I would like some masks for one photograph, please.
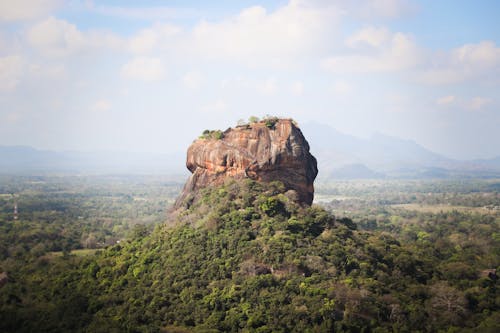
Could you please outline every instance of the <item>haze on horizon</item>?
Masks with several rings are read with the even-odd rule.
[[[500,116],[498,91],[500,80],[500,2],[492,0],[464,1],[359,0],[355,1],[316,0],[264,1],[219,1],[215,4],[202,1],[108,1],[21,0],[0,2],[0,145],[24,145],[53,150],[113,150],[143,152],[182,152],[203,130],[233,126],[240,119],[268,114],[295,118],[299,123],[318,122],[358,137],[367,137],[378,132],[414,141],[435,152],[457,159],[489,158],[500,155]]]

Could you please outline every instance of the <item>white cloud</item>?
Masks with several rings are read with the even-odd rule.
[[[348,46],[352,48],[360,46],[367,45],[374,47],[381,47],[391,39],[391,32],[386,28],[382,28],[368,27],[359,31],[358,31],[349,37],[346,42]]]
[[[108,100],[104,99],[100,99],[90,106],[90,111],[93,112],[97,113],[109,111],[112,107],[112,103]]]
[[[39,51],[44,55],[50,57],[61,57],[73,55],[77,53],[86,52],[96,49],[99,50],[113,48],[120,48],[123,43],[121,39],[115,35],[111,33],[100,31],[81,32],[76,25],[53,17],[50,17],[36,24],[29,29],[26,34],[26,40],[33,48]]]
[[[486,79],[497,80],[500,73],[500,48],[491,41],[483,41],[476,44],[467,44],[451,50],[438,52],[424,49],[418,46],[411,36],[399,32],[393,33],[383,27],[366,27],[354,33],[346,39],[347,54],[329,57],[324,60],[322,64],[324,68],[335,73],[363,73],[386,72],[397,72],[408,71],[409,77],[419,82],[436,85],[461,83],[470,80]]]
[[[453,64],[457,65],[474,66],[480,66],[485,68],[489,68],[498,65],[500,62],[500,48],[496,47],[494,42],[490,41],[483,41],[477,44],[467,44],[459,48],[452,51],[452,57],[451,57]]]
[[[64,64],[47,64],[43,65],[35,63],[29,66],[29,74],[35,77],[47,78],[52,80],[57,79],[62,79],[67,77],[68,73],[67,69]]]
[[[152,57],[138,57],[125,64],[121,69],[121,74],[123,78],[132,79],[146,81],[156,81],[161,80],[165,77],[166,71],[165,67],[162,62],[161,59]]]
[[[48,14],[52,11],[60,6],[63,2],[63,0],[16,0],[10,1],[4,0],[6,1],[0,1],[0,21],[14,21],[35,19],[44,16]]]
[[[188,72],[183,76],[181,80],[183,85],[188,88],[191,89],[195,89],[199,88],[201,84],[203,79],[202,75],[199,72],[191,71],[189,72]]]
[[[302,95],[304,90],[304,86],[303,82],[299,81],[296,81],[291,84],[290,89],[293,94],[298,96]]]
[[[452,95],[447,95],[449,96],[444,96],[439,98],[436,100],[436,104],[440,106],[448,106],[455,103],[456,101],[456,97]]]
[[[0,57],[0,91],[6,92],[14,90],[20,81],[23,71],[23,60],[20,56],[14,55],[10,55],[12,56]]]
[[[463,82],[469,80],[490,77],[497,78],[500,73],[500,48],[496,46],[494,42],[490,41],[483,41],[476,44],[467,44],[442,54],[432,54],[432,60],[424,71],[419,76],[420,80],[425,83],[432,84],[451,84]]]
[[[268,67],[289,65],[294,60],[304,55],[319,52],[328,46],[327,40],[331,40],[340,16],[339,12],[331,7],[314,7],[303,1],[290,1],[287,5],[279,8],[273,12],[267,12],[265,8],[258,6],[247,8],[237,15],[216,23],[211,23],[204,21],[195,26],[191,36],[192,40],[189,44],[194,45],[193,53],[207,57],[230,60],[243,63],[250,66],[261,66]]]
[[[320,4],[309,1],[293,0],[271,12],[259,6],[244,9],[238,14],[216,21],[200,21],[188,30],[169,24],[156,24],[149,28],[141,30],[127,40],[127,51],[141,55],[162,53],[163,55],[172,56],[181,61],[230,61],[253,67],[284,67],[296,65],[298,59],[304,59],[311,55],[316,57],[320,54],[324,54],[330,47],[342,14],[340,9],[330,4]],[[150,21],[154,15],[169,17],[177,15],[178,9],[163,8],[128,8],[95,6],[92,10],[102,14],[128,18],[147,17]]]
[[[352,49],[350,55],[340,56],[334,56],[326,59],[323,63],[324,68],[333,72],[347,72],[360,73],[401,71],[415,67],[421,60],[421,52],[413,40],[411,36],[399,32],[391,34],[383,30],[372,28],[365,28],[355,33],[347,39],[346,44]],[[367,52],[360,52],[356,49],[361,44],[368,44],[373,47]]]
[[[155,24],[153,27],[146,29],[141,30],[136,34],[130,38],[128,42],[129,48],[133,53],[149,53],[153,50],[160,45],[170,44],[167,39],[177,35],[181,30],[179,27],[173,25],[167,24]]]
[[[129,44],[130,50],[135,53],[147,53],[151,51],[155,47],[158,42],[158,36],[153,29],[144,29],[130,39]]]
[[[475,111],[481,110],[486,106],[492,103],[492,100],[489,98],[478,97],[474,97],[466,104],[466,108],[470,110]]]
[[[191,28],[183,28],[169,24],[155,24],[151,27],[139,31],[127,40],[127,50],[139,55],[160,54],[182,61],[229,61],[253,67],[284,67],[296,65],[298,59],[305,59],[311,55],[316,57],[329,49],[342,15],[341,10],[334,5],[300,0],[290,0],[288,3],[272,11],[268,11],[264,7],[256,6],[246,8],[237,14],[218,20],[211,21],[201,20]],[[150,21],[155,14],[167,17],[176,16],[179,9],[163,8],[128,8],[95,6],[92,10],[102,14],[128,18],[147,17]]]
[[[84,45],[84,37],[74,24],[69,23],[66,21],[51,17],[33,26],[27,33],[27,40],[32,46],[47,55],[53,56],[64,56],[82,49]]]
[[[266,79],[265,81],[258,84],[257,89],[261,94],[268,95],[273,95],[278,91],[278,87],[276,79],[271,77],[271,78]]]
[[[398,32],[394,33],[383,27],[366,27],[354,33],[346,39],[347,54],[329,57],[322,62],[323,68],[336,73],[363,73],[386,72],[408,72],[408,76],[414,80],[428,84],[452,84],[464,82],[468,80],[488,79],[497,80],[500,73],[500,48],[491,41],[483,41],[476,44],[467,44],[451,50],[438,52],[424,49],[418,46],[411,36]]]
[[[450,94],[449,96],[444,96],[436,100],[436,104],[439,106],[446,107],[452,106],[458,108],[462,110],[475,111],[483,110],[485,106],[489,105],[493,102],[491,98],[481,97],[475,97],[467,99],[468,98],[459,98]]]

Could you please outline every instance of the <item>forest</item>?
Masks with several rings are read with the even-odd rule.
[[[0,332],[382,332],[497,332],[500,328],[500,294],[498,290],[498,273],[500,262],[500,180],[430,180],[338,181],[316,184],[316,203],[309,208],[296,204],[280,182],[265,184],[252,181],[228,182],[222,187],[206,189],[201,200],[175,218],[169,217],[169,209],[182,187],[182,180],[147,176],[43,176],[37,177],[1,176],[0,188]]]

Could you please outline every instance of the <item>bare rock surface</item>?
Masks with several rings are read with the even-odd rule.
[[[195,198],[199,190],[208,186],[216,186],[224,184],[229,178],[236,179],[248,178],[262,182],[281,181],[287,189],[296,191],[299,203],[308,205],[312,204],[314,192],[313,182],[318,172],[316,158],[309,153],[309,145],[301,131],[291,119],[275,119],[271,121],[263,121],[228,129],[224,133],[219,132],[212,136],[208,133],[203,137],[194,141],[188,149],[186,166],[192,173],[174,207],[178,208],[186,204],[189,198]]]

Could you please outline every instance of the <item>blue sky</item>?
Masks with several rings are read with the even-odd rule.
[[[108,150],[165,152],[182,151],[206,128],[226,128],[252,115],[262,116],[268,114],[294,118],[301,123],[313,121],[327,124],[345,133],[366,138],[378,132],[415,141],[436,152],[458,159],[486,158],[500,155],[500,101],[497,93],[500,81],[500,2],[496,1],[325,0],[255,1],[108,1],[20,0],[0,3],[0,145],[28,145],[43,149],[66,150]]]

